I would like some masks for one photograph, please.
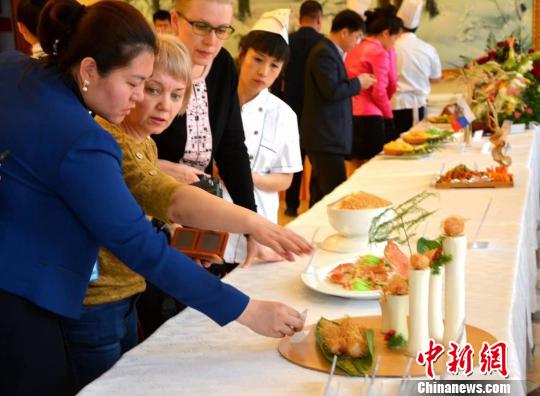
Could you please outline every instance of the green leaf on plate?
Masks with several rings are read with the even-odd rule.
[[[357,291],[372,291],[374,286],[375,286],[375,283],[359,278],[353,278],[349,283],[351,287],[352,290]]]
[[[437,275],[440,273],[440,268],[452,260],[452,256],[450,255],[444,254],[440,254],[435,260],[432,264],[431,268],[432,274]]]
[[[380,258],[374,255],[369,254],[361,257],[360,258],[360,263],[364,265],[375,266],[379,265],[381,260]]]
[[[421,254],[425,254],[427,252],[439,249],[439,254],[435,254],[434,258],[431,263],[431,273],[437,276],[440,272],[441,267],[448,263],[452,259],[451,255],[443,254],[442,251],[442,239],[440,238],[436,240],[429,240],[425,238],[420,238],[417,243],[417,252]]]
[[[367,374],[370,370],[373,363],[374,347],[374,335],[373,330],[369,329],[366,332],[366,340],[368,344],[369,353],[366,357],[358,359],[353,359],[353,363],[357,370],[359,372],[363,374]]]
[[[400,349],[406,347],[408,343],[405,339],[402,334],[394,334],[387,342],[387,344],[388,348],[393,349]]]
[[[442,244],[437,240],[429,240],[423,237],[418,240],[417,245],[417,251],[419,254],[423,254],[427,252],[438,248],[442,248]]]

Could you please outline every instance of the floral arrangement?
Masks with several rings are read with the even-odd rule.
[[[485,54],[465,66],[463,70],[463,75],[468,85],[472,99],[471,108],[478,119],[486,119],[489,111],[488,101],[492,103],[500,122],[508,120],[518,123],[525,123],[540,119],[540,52],[526,51],[522,49],[518,40],[512,36],[501,42],[496,42],[491,35],[488,41],[488,48]]]

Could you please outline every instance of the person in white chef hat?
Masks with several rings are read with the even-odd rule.
[[[419,24],[423,6],[423,0],[404,0],[398,12],[398,16],[403,20],[403,33],[397,41],[395,46],[397,57],[398,79],[398,86],[393,102],[393,110],[396,132],[401,133],[408,130],[426,115],[427,98],[431,90],[431,83],[441,79],[441,65],[439,55],[434,47],[417,37],[415,33]]]
[[[238,93],[245,136],[245,142],[249,155],[254,186],[254,193],[258,213],[277,224],[279,201],[278,192],[288,189],[294,173],[302,170],[302,165],[297,118],[293,110],[283,101],[269,92],[269,88],[280,74],[289,57],[288,34],[290,9],[278,9],[263,14],[247,35],[242,38],[239,44],[239,74]],[[246,257],[246,242],[244,237],[239,235],[230,235],[225,257],[225,262],[242,262]],[[262,250],[259,254],[257,261],[264,262],[282,260],[280,256],[269,250]],[[230,199],[226,190],[223,197]]]

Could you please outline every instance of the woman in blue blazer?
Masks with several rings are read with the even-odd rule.
[[[264,335],[277,337],[293,333],[304,325],[298,312],[281,304],[254,300],[209,274],[178,251],[168,247],[165,237],[155,232],[124,183],[121,171],[121,151],[114,139],[94,121],[90,112],[98,114],[112,123],[119,123],[143,97],[144,80],[152,74],[155,46],[154,34],[140,13],[126,3],[114,1],[103,1],[86,8],[73,0],[50,0],[42,12],[38,33],[42,47],[47,54],[46,66],[19,53],[9,52],[0,55],[0,117],[3,126],[0,135],[0,152],[11,150],[0,168],[0,348],[0,395],[26,394],[55,395],[72,394],[75,386],[60,323],[60,316],[78,317],[100,244],[105,246],[130,267],[167,292],[223,325],[235,320]]]

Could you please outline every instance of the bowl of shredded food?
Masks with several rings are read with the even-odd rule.
[[[373,218],[377,216],[389,208],[392,204],[391,202],[372,194],[360,191],[348,195],[327,206],[327,212],[330,224],[340,233],[347,236],[356,236],[367,235]]]

